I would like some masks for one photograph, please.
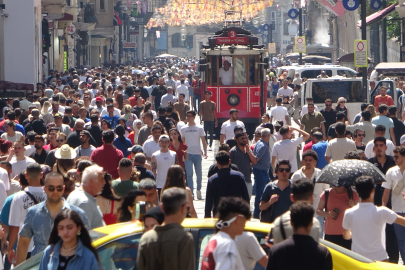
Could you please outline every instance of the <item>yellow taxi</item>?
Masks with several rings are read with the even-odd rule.
[[[101,263],[105,270],[132,270],[136,264],[138,245],[143,232],[143,228],[142,223],[138,221],[121,223],[95,229],[90,232],[94,246],[98,251]],[[334,270],[363,269],[404,269],[403,266],[387,263],[373,261],[351,251],[321,239],[321,244],[326,246],[332,254]],[[206,244],[214,232],[215,219],[200,219],[186,218],[182,224],[185,229],[193,235],[196,258],[196,269],[200,269],[200,263]],[[254,233],[264,250],[268,253],[268,248],[265,244],[265,238],[273,225],[270,224],[248,221],[244,230]],[[42,254],[40,253],[13,269],[18,270],[38,269]],[[263,269],[258,263],[255,269]]]

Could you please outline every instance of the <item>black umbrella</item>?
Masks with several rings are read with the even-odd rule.
[[[333,162],[324,167],[316,179],[316,183],[326,183],[332,186],[353,186],[356,179],[361,176],[371,176],[376,184],[378,183],[385,182],[385,177],[383,173],[373,164],[367,161],[363,160],[344,159],[344,160],[333,161]]]

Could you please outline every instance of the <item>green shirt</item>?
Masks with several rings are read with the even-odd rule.
[[[308,113],[307,113],[303,115],[301,120],[301,124],[305,126],[304,129],[307,133],[310,133],[312,129],[316,127],[320,127],[321,123],[325,121],[324,117],[323,116],[320,112],[315,112],[313,113],[315,114],[311,115]]]
[[[113,180],[112,183],[112,188],[117,196],[121,197],[125,197],[131,190],[135,190],[139,189],[139,185],[138,183],[131,180],[127,180],[123,181],[119,180]]]

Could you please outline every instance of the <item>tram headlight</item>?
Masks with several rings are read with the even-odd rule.
[[[232,95],[229,95],[227,100],[229,105],[232,106],[237,106],[240,102],[240,98],[239,96],[235,94],[230,94]]]

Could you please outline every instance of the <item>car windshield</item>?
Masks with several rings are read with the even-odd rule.
[[[363,91],[361,85],[361,81],[348,81],[340,80],[334,81],[328,80],[330,81],[312,81],[312,96],[314,99],[314,103],[323,103],[327,99],[331,99],[333,103],[337,101],[339,97],[343,97],[347,99],[347,103],[359,102],[363,102],[363,103],[367,101],[367,90]]]

